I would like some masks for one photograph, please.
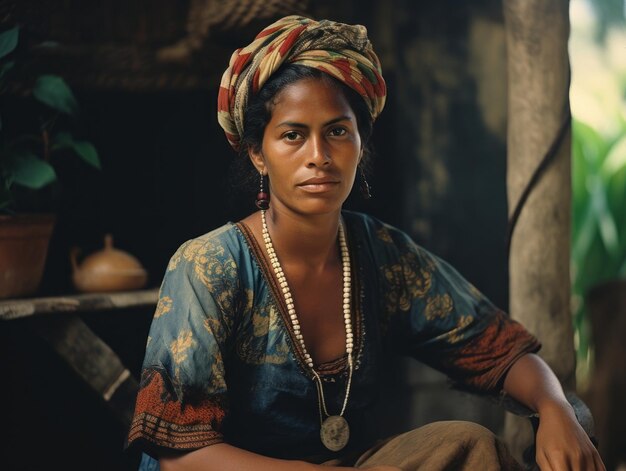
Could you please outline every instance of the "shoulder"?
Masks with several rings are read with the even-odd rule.
[[[404,251],[409,250],[426,251],[422,247],[418,246],[408,234],[402,230],[394,226],[384,222],[370,215],[362,213],[350,211],[343,211],[343,215],[349,230],[353,231],[370,244],[379,248],[389,250],[397,250]]]
[[[181,262],[201,262],[208,254],[236,252],[238,243],[235,224],[227,223],[219,228],[197,237],[188,240],[181,244],[172,256],[168,265],[168,271],[176,269]]]
[[[221,227],[202,235],[186,241],[179,247],[169,261],[166,272],[185,271],[189,274],[193,273],[205,281],[208,276],[213,276],[223,278],[236,277],[237,265],[243,254],[243,247],[235,224],[229,222]]]

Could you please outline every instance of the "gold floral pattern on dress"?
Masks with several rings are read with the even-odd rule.
[[[195,345],[192,332],[188,330],[181,332],[176,340],[170,344],[170,349],[173,359],[176,364],[182,363],[187,357],[187,352],[191,347]]]
[[[392,244],[393,240],[391,236],[387,227],[383,226],[376,230],[376,235],[381,241]]]
[[[452,298],[448,293],[443,295],[437,295],[428,299],[426,305],[424,314],[427,320],[431,321],[438,318],[443,318],[447,316],[454,308],[454,304]]]
[[[220,319],[212,316],[205,319],[203,323],[205,329],[222,345],[227,339],[230,331],[226,329],[231,326],[224,325]]]
[[[188,241],[182,245],[172,258],[168,267],[169,271],[177,269],[182,260],[190,264],[194,275],[207,289],[222,313],[234,312],[236,308],[236,295],[239,291],[238,267],[234,259],[222,243],[209,237],[211,233],[205,236]],[[226,336],[230,333],[234,321],[232,316],[225,316],[221,319],[226,329]]]
[[[172,308],[173,302],[172,298],[168,296],[164,296],[159,299],[155,312],[154,318],[158,318],[169,312]]]
[[[204,242],[202,247],[198,247],[194,254],[191,253],[194,273],[201,282],[212,294],[215,301],[223,312],[234,312],[236,300],[235,295],[239,290],[238,280],[239,280],[237,264],[231,255],[227,253],[223,245],[210,242]]]
[[[225,377],[225,371],[224,362],[219,349],[216,349],[210,365],[210,373],[208,377],[208,382],[207,386],[210,390],[217,391],[226,390],[227,387]],[[215,339],[219,345],[225,345],[229,334],[225,329],[225,326],[219,318],[211,316],[206,318],[203,323],[204,328],[208,331],[209,335]]]
[[[211,365],[211,369],[210,378],[208,386],[209,390],[214,391],[227,391],[227,384],[225,378],[225,373],[224,362],[216,359]]]
[[[197,256],[202,256],[206,250],[206,241],[201,238],[189,240],[180,246],[180,247],[172,257],[167,267],[167,271],[175,270],[182,259],[183,259],[189,262],[195,260]]]
[[[253,307],[250,304],[251,310],[245,313],[245,317],[251,318],[252,328],[252,335],[248,332],[237,339],[236,346],[237,355],[246,363],[256,365],[265,363],[278,364],[285,363],[288,359],[289,351],[289,347],[286,341],[286,337],[282,328],[282,321],[278,310],[272,302],[267,304]]]
[[[393,312],[397,310],[406,311],[410,310],[412,302],[416,299],[422,298],[426,296],[430,290],[432,285],[432,274],[429,269],[429,265],[424,267],[417,258],[416,254],[409,252],[399,257],[399,263],[382,268],[384,276],[390,289],[386,290],[385,294],[387,307],[389,312]]]
[[[224,312],[233,312],[233,309],[235,301],[234,297],[236,292],[235,287],[231,281],[227,280],[222,280],[222,282],[215,285],[211,284],[209,289],[213,293],[214,299],[216,303],[220,308]]]
[[[465,338],[464,330],[472,323],[473,317],[469,315],[461,315],[458,320],[455,328],[451,330],[448,334],[448,343],[453,344],[457,343]]]

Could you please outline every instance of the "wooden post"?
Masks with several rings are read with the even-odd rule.
[[[544,156],[565,125],[565,133],[557,148],[555,157],[547,167],[528,196],[512,236],[509,264],[510,282],[510,313],[540,339],[543,344],[540,354],[554,370],[566,389],[575,387],[575,359],[570,307],[570,276],[569,272],[571,184],[569,105],[569,68],[568,47],[569,25],[569,0],[503,0],[507,42],[508,84],[507,186],[509,210],[511,216]],[[518,456],[525,445],[531,443],[532,436],[525,423],[514,420],[510,416],[506,418],[505,437]]]
[[[41,320],[32,324],[34,328],[87,384],[102,398],[119,422],[125,429],[129,427],[134,408],[134,403],[138,388],[138,382],[132,375],[112,349],[105,343],[76,315],[62,318]]]

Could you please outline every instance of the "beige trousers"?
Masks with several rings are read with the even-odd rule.
[[[445,421],[432,423],[406,433],[401,434],[383,442],[368,450],[352,463],[335,460],[324,463],[326,465],[347,465],[362,469],[378,465],[396,466],[406,471],[523,471],[523,469],[511,455],[502,441],[490,431],[483,426],[469,422],[457,421]]]

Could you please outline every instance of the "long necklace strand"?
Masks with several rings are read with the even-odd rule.
[[[351,320],[351,264],[343,225],[339,223],[339,240],[342,262],[343,288],[343,301],[342,305],[346,337],[346,350],[349,370],[345,396],[341,410],[338,416],[331,416],[328,412],[324,397],[322,381],[314,366],[313,360],[307,350],[305,345],[291,292],[282,268],[280,264],[272,243],[267,224],[265,210],[261,210],[262,222],[262,234],[269,259],[283,294],[294,333],[301,346],[305,362],[310,369],[315,379],[318,393],[318,403],[320,411],[320,421],[322,428],[322,440],[327,447],[335,451],[344,447],[347,442],[349,431],[347,423],[343,417],[349,399],[353,370],[353,334]],[[327,419],[334,419],[341,418],[343,430],[345,437],[339,437],[337,433],[331,434],[325,433],[324,420],[322,416],[322,410]]]

